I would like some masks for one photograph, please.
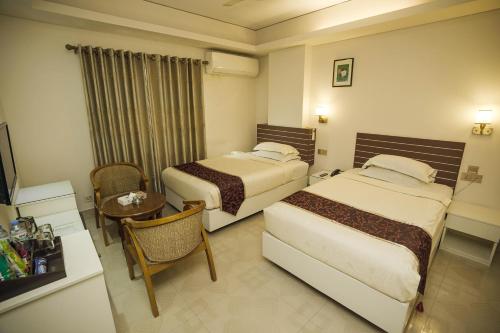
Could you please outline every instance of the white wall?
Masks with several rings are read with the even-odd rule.
[[[332,111],[327,125],[318,124],[316,117],[310,117],[310,123],[318,128],[317,148],[328,148],[328,157],[317,156],[316,170],[320,168],[351,168],[352,164],[356,132],[365,132],[467,142],[462,168],[472,165],[480,165],[480,173],[485,175],[482,185],[475,184],[458,195],[460,199],[500,208],[500,41],[500,10],[443,22],[313,47],[312,54],[311,95],[310,110],[319,104],[329,105]],[[353,87],[331,88],[333,59],[354,57]],[[476,110],[486,105],[494,109],[494,126],[496,130],[490,138],[471,135]],[[458,190],[466,184],[459,182]]]
[[[269,54],[268,85],[268,124],[273,125],[299,127],[303,126],[305,117],[304,113],[307,109],[308,105],[304,104],[309,101],[308,90],[310,62],[310,47],[302,45],[273,52]]]
[[[83,199],[92,193],[88,175],[93,167],[92,155],[79,60],[77,56],[64,48],[65,43],[90,45],[187,57],[202,58],[204,53],[202,49],[175,44],[47,24],[0,15],[0,94],[6,119],[11,131],[16,163],[24,186],[36,185],[65,179],[70,179],[77,193],[78,206],[82,210],[92,206]],[[249,149],[255,143],[255,79],[234,77],[212,77],[204,75],[207,148],[209,157],[228,151]]]
[[[269,56],[264,56],[259,58],[259,75],[256,82],[256,119],[258,124],[264,123],[264,124],[268,122],[268,93],[269,71]]]
[[[234,150],[247,151],[251,149],[256,143],[255,86],[255,79],[233,76],[204,75],[204,88],[206,111],[206,125],[207,153],[208,157],[214,157]]]

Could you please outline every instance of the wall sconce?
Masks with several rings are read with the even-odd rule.
[[[319,117],[318,119],[319,123],[327,123],[328,121],[328,116],[327,118],[328,110],[326,106],[319,106],[317,107],[316,107],[314,115]]]
[[[492,119],[492,110],[479,110],[476,115],[476,118],[475,125],[472,130],[472,133],[476,135],[491,135],[493,131],[491,127],[486,125],[492,124],[491,123]]]

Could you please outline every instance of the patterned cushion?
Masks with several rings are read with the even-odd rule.
[[[143,251],[148,261],[155,263],[170,261],[184,257],[192,251],[202,242],[201,229],[202,211],[188,217],[169,223],[154,227],[134,229],[134,232]]]
[[[123,165],[115,165],[113,166],[106,167],[97,171],[94,176],[94,180],[99,187],[100,188],[101,198],[107,197],[121,193],[126,193],[140,189],[140,184],[142,177],[141,173],[133,166]]]

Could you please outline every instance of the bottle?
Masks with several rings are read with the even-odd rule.
[[[14,220],[10,222],[10,236],[12,240],[25,240],[27,237],[27,231],[22,224],[20,224],[18,220]]]

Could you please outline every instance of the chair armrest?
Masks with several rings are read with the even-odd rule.
[[[94,201],[95,205],[99,210],[100,208],[100,204],[101,198],[100,189],[98,186],[96,190],[96,188],[94,188]]]
[[[154,220],[146,221],[136,221],[132,219],[128,218],[122,219],[122,223],[132,228],[136,228],[137,229],[157,226],[177,221],[186,218],[199,212],[203,210],[205,206],[205,201],[193,201],[190,203],[194,203],[199,204],[192,208],[183,211],[176,214],[172,215],[162,218]]]
[[[200,200],[196,201],[183,201],[184,207],[183,206],[183,211],[185,211],[193,208],[199,205],[202,205],[202,208],[199,210],[203,210],[204,209],[206,205],[204,201],[203,200]]]

